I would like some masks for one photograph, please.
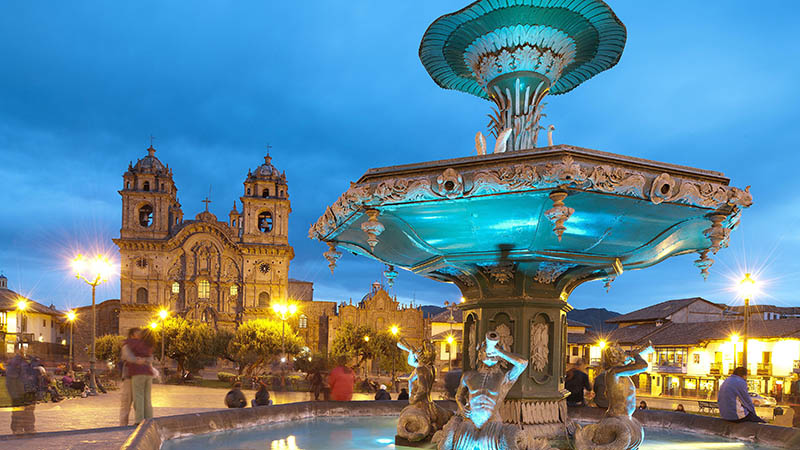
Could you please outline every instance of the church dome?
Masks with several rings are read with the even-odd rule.
[[[138,161],[133,168],[133,171],[139,173],[158,173],[164,171],[165,167],[158,158],[154,156],[155,150],[152,145],[147,149],[148,155]]]
[[[248,179],[280,179],[285,178],[285,175],[281,174],[275,166],[271,164],[271,157],[268,155],[264,157],[265,161],[262,165],[258,166],[255,170],[249,173]]]

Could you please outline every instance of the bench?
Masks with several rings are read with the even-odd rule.
[[[699,411],[700,413],[707,412],[711,414],[712,414],[716,411],[718,411],[718,404],[717,402],[707,401],[698,401],[698,405]]]

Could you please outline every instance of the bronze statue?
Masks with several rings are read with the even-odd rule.
[[[433,439],[438,445],[438,450],[467,450],[480,449],[517,450],[521,448],[518,443],[520,429],[515,425],[503,423],[500,413],[500,409],[508,392],[527,367],[528,361],[498,346],[500,339],[499,334],[494,331],[487,333],[485,340],[478,349],[477,370],[464,372],[456,397],[459,411]]]
[[[417,442],[428,438],[443,427],[452,414],[434,403],[431,398],[431,394],[436,375],[434,364],[435,356],[435,349],[430,341],[424,340],[421,347],[417,349],[410,345],[405,339],[401,338],[397,344],[400,348],[408,353],[408,364],[415,368],[409,380],[409,405],[401,411],[397,427],[397,435],[411,442]]]
[[[648,364],[641,356],[653,352],[652,346],[649,342],[645,345],[627,352],[617,345],[611,345],[604,350],[603,357],[603,364],[605,371],[605,387],[609,405],[604,419],[598,423],[578,429],[575,435],[575,445],[578,450],[637,450],[643,441],[643,432],[642,425],[631,417],[636,408],[636,389],[630,377],[646,371]]]

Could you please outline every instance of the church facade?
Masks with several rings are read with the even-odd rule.
[[[122,224],[119,238],[113,239],[120,252],[121,276],[119,332],[124,335],[130,327],[147,325],[160,308],[167,308],[172,314],[206,322],[216,327],[234,328],[245,320],[270,317],[272,300],[286,300],[289,295],[289,264],[295,254],[288,241],[288,220],[291,209],[285,172],[281,173],[273,166],[270,157],[245,177],[239,210],[235,201],[226,221],[221,221],[206,208],[191,220],[185,219],[170,168],[155,157],[155,150],[151,145],[146,156],[129,166],[123,177],[123,186],[119,193],[122,198]]]

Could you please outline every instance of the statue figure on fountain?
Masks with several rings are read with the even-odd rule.
[[[413,347],[402,337],[396,345],[408,353],[408,364],[414,368],[409,381],[409,405],[402,410],[397,427],[397,435],[411,442],[418,442],[431,437],[436,431],[441,429],[453,414],[437,405],[431,400],[431,394],[436,376],[436,371],[434,366],[435,356],[435,348],[429,340],[424,340],[419,349]]]
[[[438,450],[523,450],[531,447],[522,443],[523,437],[518,426],[511,424],[505,424],[500,416],[500,409],[508,392],[527,367],[529,362],[524,358],[515,355],[498,345],[500,337],[496,331],[490,331],[478,348],[477,369],[463,374],[456,398],[459,411],[432,440],[438,445]]]
[[[577,429],[575,436],[575,447],[579,450],[637,450],[642,443],[644,436],[642,425],[631,416],[636,408],[636,389],[630,377],[646,371],[647,363],[642,356],[654,351],[649,341],[646,345],[627,352],[617,345],[611,345],[604,350],[603,357],[603,364],[605,371],[605,388],[609,404],[605,418],[598,423]]]

